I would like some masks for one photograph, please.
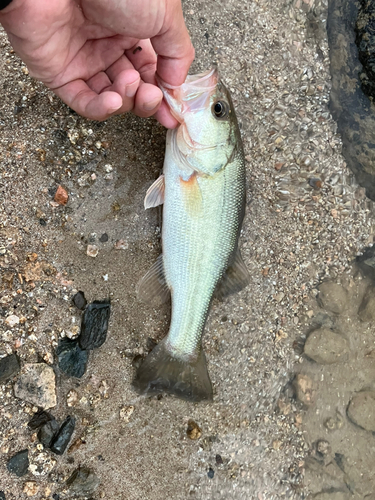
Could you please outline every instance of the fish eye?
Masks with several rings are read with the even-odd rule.
[[[213,115],[217,118],[222,119],[227,117],[230,111],[228,103],[224,101],[217,101],[213,104],[212,109]]]

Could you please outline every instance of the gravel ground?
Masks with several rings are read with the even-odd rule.
[[[339,500],[340,485],[319,482],[319,474],[310,473],[307,488],[303,483],[306,466],[313,454],[322,429],[314,427],[310,393],[316,390],[328,398],[323,383],[310,391],[305,377],[319,377],[319,370],[303,354],[303,344],[318,309],[315,300],[321,280],[340,280],[352,274],[351,260],[374,240],[373,205],[356,184],[341,154],[341,142],[328,109],[330,85],[328,49],[325,28],[326,3],[312,0],[239,2],[235,1],[196,2],[184,2],[185,17],[197,52],[192,71],[204,70],[217,62],[221,75],[231,91],[243,136],[248,172],[248,206],[241,239],[242,254],[252,276],[249,288],[221,303],[214,302],[207,326],[204,344],[215,394],[213,404],[192,404],[169,397],[140,398],[129,387],[137,358],[146,353],[152,340],[159,341],[168,330],[169,307],[154,309],[138,303],[134,286],[160,253],[160,215],[157,210],[143,212],[143,196],[162,168],[165,130],[154,121],[122,116],[100,123],[87,121],[73,113],[41,85],[28,77],[26,68],[13,53],[3,33],[0,39],[0,116],[1,138],[0,191],[3,202],[0,211],[0,263],[2,276],[0,306],[0,357],[16,351],[22,363],[54,363],[54,354],[59,338],[77,335],[81,312],[70,301],[76,290],[83,290],[89,301],[111,298],[112,312],[107,343],[91,353],[87,371],[82,379],[67,378],[56,369],[57,405],[49,411],[61,422],[69,414],[77,419],[72,448],[61,457],[43,449],[27,423],[38,408],[13,395],[14,379],[0,386],[0,488],[7,500],[25,498],[64,500],[73,496],[65,482],[78,466],[91,468],[102,482],[92,498],[119,499],[260,499],[303,498],[309,493],[329,492],[319,498]],[[6,463],[16,452],[28,448],[31,464],[40,463],[20,479],[7,471]],[[66,206],[57,205],[52,198],[58,185],[62,185],[70,196]],[[97,257],[87,256],[87,245],[98,247]]]

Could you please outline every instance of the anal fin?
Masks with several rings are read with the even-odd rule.
[[[239,292],[249,284],[250,278],[249,273],[243,260],[239,249],[237,248],[233,262],[229,266],[224,274],[223,278],[218,284],[215,290],[215,297],[222,299],[232,294]]]
[[[164,271],[163,256],[161,254],[145,275],[139,282],[136,289],[137,295],[140,300],[147,303],[157,303],[161,304],[168,301],[170,295],[170,291],[165,278]]]
[[[147,209],[156,207],[164,203],[164,195],[165,189],[164,174],[162,174],[149,188],[146,193],[144,201],[144,208]]]

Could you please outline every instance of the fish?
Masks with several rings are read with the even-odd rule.
[[[176,88],[159,81],[159,85],[172,114],[179,123],[178,127],[167,132],[163,172],[147,191],[144,203],[146,209],[163,205],[162,234],[162,253],[148,272],[137,285],[138,298],[145,302],[158,301],[163,304],[171,297],[172,308],[170,328],[166,337],[157,344],[140,365],[133,381],[133,388],[140,394],[168,393],[189,401],[212,401],[213,390],[202,345],[202,337],[212,301],[215,296],[221,299],[244,288],[249,282],[249,274],[240,253],[238,242],[246,207],[246,185],[244,152],[239,128],[230,94],[215,69],[200,74],[188,76],[184,84]]]

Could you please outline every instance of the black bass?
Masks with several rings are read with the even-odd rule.
[[[239,290],[248,284],[248,274],[238,248],[238,241],[245,210],[245,170],[243,149],[237,121],[229,93],[219,78],[216,70],[188,77],[182,86],[172,88],[161,82],[160,86],[172,113],[181,124],[175,129],[168,131],[163,173],[147,192],[145,199],[145,209],[163,204],[162,247],[163,253],[138,285],[138,296],[148,302],[156,296],[163,301],[172,298],[172,315],[169,333],[146,358],[137,371],[133,385],[139,393],[152,393],[167,392],[189,401],[212,400],[212,389],[201,341],[211,302],[214,296],[223,297]]]

